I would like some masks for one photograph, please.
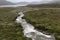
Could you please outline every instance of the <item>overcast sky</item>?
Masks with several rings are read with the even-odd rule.
[[[0,5],[6,5],[4,4],[8,5],[6,4],[10,5],[8,4],[13,4],[21,2],[33,2],[44,3],[52,2],[54,1],[53,0],[0,0]],[[60,0],[54,0],[55,1],[58,1],[59,3]]]
[[[14,3],[23,2],[42,2],[40,1],[46,2],[53,1],[51,0],[6,0]]]
[[[54,1],[52,0],[0,0],[0,2],[4,2],[8,1],[13,3],[24,2],[49,2]],[[57,1],[57,0],[53,0],[55,1]],[[59,2],[60,0],[58,0]]]

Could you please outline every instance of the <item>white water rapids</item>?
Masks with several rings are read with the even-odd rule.
[[[22,18],[24,16],[23,12],[18,13],[20,16],[17,17],[16,22],[21,24],[22,28],[23,26],[23,30],[24,36],[25,36],[32,39],[33,40],[55,40],[55,37],[54,36],[46,35],[41,32],[38,31],[34,29],[34,26],[26,22],[26,20]]]

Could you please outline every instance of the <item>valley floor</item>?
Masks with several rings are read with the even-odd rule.
[[[29,8],[29,7],[16,7],[16,8],[0,8],[0,40],[31,40],[31,39],[27,38],[23,35],[23,33],[22,33],[22,28],[21,25],[16,23],[15,20],[18,15],[17,14],[18,12],[20,12],[20,11],[28,11],[28,10],[33,10],[33,11],[25,12],[25,15],[24,18],[26,18],[27,22],[31,23],[32,25],[34,25],[36,29],[44,33],[43,33],[50,34],[55,36],[57,40],[60,40],[60,8],[35,8],[33,9],[33,8]],[[39,10],[35,10],[35,9],[39,9]],[[47,33],[48,31],[49,33]],[[35,11],[34,10],[35,10]]]

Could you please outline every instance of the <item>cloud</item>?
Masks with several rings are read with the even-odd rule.
[[[21,2],[25,2],[23,1],[28,2],[42,2],[40,1],[44,2],[53,1],[51,0],[6,0],[14,3]]]
[[[45,3],[49,2],[56,1],[60,2],[60,0],[0,0],[0,5],[10,5],[21,2],[36,2]]]

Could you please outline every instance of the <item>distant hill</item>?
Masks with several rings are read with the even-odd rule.
[[[13,5],[15,4],[4,0],[0,0],[0,5]]]
[[[30,7],[34,7],[45,8],[51,8],[49,7],[56,8],[60,8],[60,1],[58,2],[49,3],[41,4],[30,4],[26,6]]]

